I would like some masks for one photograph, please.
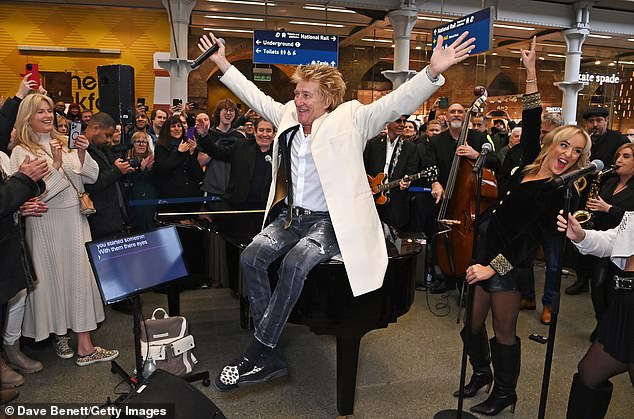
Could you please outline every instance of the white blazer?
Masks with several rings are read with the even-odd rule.
[[[624,269],[628,258],[634,254],[634,212],[630,211],[625,213],[619,225],[615,228],[605,231],[586,230],[586,235],[584,239],[578,243],[573,242],[582,254],[590,254],[599,257],[605,257],[609,256],[614,264],[622,270]]]
[[[381,288],[387,265],[387,251],[383,232],[366,176],[363,159],[363,151],[367,140],[378,134],[388,122],[393,121],[404,114],[411,114],[439,88],[445,83],[442,76],[433,84],[424,70],[391,93],[368,105],[363,105],[355,100],[346,102],[314,121],[311,130],[311,149],[351,288],[354,297]],[[296,107],[292,100],[284,104],[277,102],[265,94],[232,65],[220,80],[237,96],[264,118],[276,126],[278,134],[298,124]],[[273,146],[272,179],[276,179],[280,162],[278,158],[278,142],[276,137]],[[265,216],[266,220],[275,195],[275,182],[271,182]]]

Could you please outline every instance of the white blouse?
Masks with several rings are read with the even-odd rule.
[[[605,257],[609,256],[614,264],[621,269],[624,269],[628,258],[634,254],[634,211],[630,211],[625,213],[619,225],[615,228],[605,231],[586,230],[586,235],[584,239],[578,243],[574,243],[582,254],[589,254],[600,257]]]

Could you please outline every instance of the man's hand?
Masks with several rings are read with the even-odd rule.
[[[469,57],[469,52],[476,46],[471,44],[476,41],[473,37],[464,42],[464,40],[469,33],[465,31],[451,44],[443,49],[443,35],[438,36],[437,44],[433,51],[428,70],[429,70],[429,76],[434,78],[454,65],[464,60]]]
[[[131,167],[128,161],[119,158],[114,161],[114,164],[122,174],[126,174],[131,173],[135,171],[135,168]]]
[[[558,231],[562,232],[566,231],[566,237],[576,243],[581,241],[586,237],[586,233],[579,223],[570,213],[567,215],[567,219],[563,217],[563,210],[560,210],[557,219],[557,223]]]
[[[431,195],[434,200],[437,205],[443,197],[444,195],[444,189],[441,184],[437,181],[432,183],[432,188]]]
[[[410,187],[411,183],[412,182],[408,179],[410,178],[406,176],[400,180],[399,184],[400,190],[405,190]]]
[[[477,159],[479,155],[479,153],[469,145],[465,143],[457,148],[456,153],[457,155],[461,157],[465,157],[471,159]]]
[[[35,157],[32,161],[29,155],[27,155],[22,163],[19,168],[19,172],[31,178],[35,183],[44,177],[49,173],[49,168],[46,160]]]
[[[216,64],[223,74],[228,70],[231,65],[227,59],[225,55],[225,46],[223,43],[219,43],[216,37],[210,32],[208,37],[207,35],[203,35],[199,40],[198,47],[203,53],[210,48],[215,44],[218,44],[218,51],[210,56],[209,60]]]
[[[28,78],[33,74],[31,73],[27,73],[22,80],[15,95],[17,97],[21,99],[24,99],[29,92],[30,90],[34,89],[37,84],[37,82],[33,80],[28,80]]]
[[[20,215],[24,217],[31,216],[37,217],[41,217],[48,209],[47,205],[44,202],[40,201],[38,197],[34,197],[36,198],[32,198],[20,206]]]

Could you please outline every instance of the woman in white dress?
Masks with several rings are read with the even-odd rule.
[[[118,351],[104,349],[93,345],[90,334],[104,318],[104,310],[96,283],[90,265],[84,243],[91,240],[89,225],[85,215],[81,214],[77,190],[83,192],[85,183],[95,183],[99,173],[98,165],[86,152],[89,142],[83,135],[78,138],[76,150],[67,149],[67,138],[54,130],[53,101],[45,95],[33,94],[26,97],[20,104],[16,122],[16,145],[11,156],[11,169],[16,172],[26,156],[45,158],[51,169],[45,180],[47,190],[39,199],[46,204],[47,210],[41,217],[26,217],[26,240],[31,252],[36,279],[34,287],[27,297],[26,310],[23,327],[23,335],[39,341],[46,339],[51,333],[55,333],[55,348],[58,356],[67,359],[75,355],[69,344],[68,328],[77,333],[77,353],[76,364],[82,366],[113,359],[118,356]]]

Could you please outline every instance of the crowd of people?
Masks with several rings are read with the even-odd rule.
[[[474,41],[465,34],[443,48],[440,39],[428,66],[399,89],[366,106],[356,101],[344,102],[345,84],[337,69],[324,65],[299,66],[293,77],[295,98],[282,104],[265,95],[227,60],[223,43],[209,59],[224,73],[220,80],[251,109],[242,116],[232,99],[219,100],[212,112],[194,114],[189,104],[151,110],[138,103],[131,126],[119,125],[112,116],[53,100],[25,76],[15,96],[3,103],[0,148],[2,242],[20,243],[3,256],[10,277],[1,279],[0,321],[3,327],[2,404],[16,397],[24,375],[41,371],[43,364],[20,351],[20,336],[51,341],[57,355],[83,366],[115,359],[120,352],[95,345],[90,334],[106,316],[83,243],[156,227],[157,199],[191,199],[184,204],[173,201],[160,207],[161,212],[192,213],[208,207],[200,202],[213,197],[237,208],[266,209],[259,221],[266,227],[258,234],[242,239],[249,245],[240,253],[221,242],[209,242],[208,253],[226,254],[233,273],[240,265],[255,330],[251,343],[214,378],[216,388],[226,391],[288,374],[278,341],[311,268],[339,254],[344,262],[353,295],[361,295],[381,287],[388,259],[384,225],[402,231],[423,232],[432,239],[438,232],[437,214],[448,193],[456,159],[476,160],[483,149],[491,149],[483,164],[496,175],[499,201],[482,215],[477,250],[462,279],[439,275],[429,292],[444,292],[464,282],[475,285],[471,322],[459,334],[470,342],[468,353],[473,373],[462,394],[472,398],[482,387],[494,386],[490,396],[471,410],[491,416],[516,403],[521,351],[515,327],[520,309],[535,309],[534,258],[540,243],[547,263],[540,321],[548,325],[561,262],[557,229],[565,232],[579,250],[572,262],[579,278],[569,295],[590,288],[598,325],[591,337],[592,345],[573,379],[568,417],[602,417],[608,409],[611,377],[628,370],[633,377],[634,345],[631,329],[632,282],[631,213],[634,209],[634,142],[608,127],[607,108],[593,107],[583,112],[584,127],[565,125],[558,114],[543,115],[537,81],[535,44],[520,53],[527,76],[521,122],[495,112],[473,114],[460,103],[449,104],[443,114],[437,104],[423,125],[410,115],[445,82],[441,73],[468,57]],[[576,187],[575,206],[590,211],[594,231],[571,216],[556,216],[564,206],[563,189],[554,186],[552,179],[587,165],[591,159],[599,159],[612,170],[600,179],[588,178],[587,188]],[[386,191],[387,203],[379,205],[368,186],[368,178],[381,174],[396,186]],[[86,192],[92,199],[96,212],[87,216],[81,212],[79,197]],[[267,267],[281,258],[277,286],[271,290]],[[72,121],[82,123],[82,132],[70,149],[67,134]],[[198,46],[204,51],[217,41],[213,35],[202,37]],[[209,221],[209,217],[181,216],[182,224]],[[484,322],[491,311],[494,336],[489,339]],[[420,180],[411,181],[408,176],[425,173]],[[411,192],[416,185],[431,192]],[[608,366],[599,372],[595,362]],[[429,265],[436,263],[433,248]]]

